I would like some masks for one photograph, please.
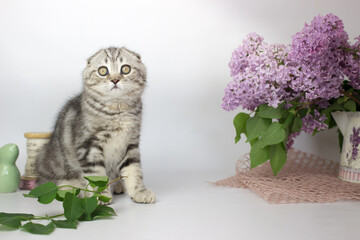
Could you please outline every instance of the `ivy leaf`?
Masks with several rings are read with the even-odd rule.
[[[102,195],[100,195],[99,197],[99,201],[101,201],[105,203],[109,202],[109,201],[113,198]]]
[[[241,133],[245,133],[246,127],[246,122],[250,116],[249,114],[244,113],[240,113],[236,115],[233,121],[234,126],[236,130],[235,144],[236,143],[239,141],[241,137]]]
[[[98,201],[96,197],[94,196],[90,197],[92,198],[85,198],[81,199],[82,205],[83,210],[84,208],[84,214],[78,219],[80,220],[91,221],[92,219],[92,218],[91,214],[94,212],[98,205]]]
[[[282,118],[286,113],[286,112],[284,109],[284,104],[281,104],[276,108],[271,107],[266,104],[262,104],[264,105],[260,105],[257,112],[258,115],[263,118],[278,119]]]
[[[64,228],[76,229],[77,227],[77,222],[76,220],[72,221],[64,220],[52,220],[52,222],[57,226],[55,227]]]
[[[23,194],[24,197],[31,198],[39,198],[32,195],[28,194]]]
[[[355,101],[351,100],[350,100],[346,102],[345,101],[344,107],[348,110],[354,112],[356,112],[356,105]]]
[[[107,185],[103,187],[98,187],[96,190],[99,192],[101,192],[105,190],[106,188],[107,190]]]
[[[246,123],[246,136],[248,141],[252,140],[259,137],[260,136],[267,130],[273,120],[269,119],[263,118],[257,115],[255,115],[255,116],[248,119]]]
[[[63,202],[64,214],[67,220],[72,221],[77,220],[84,212],[84,211],[82,203],[82,199],[79,198],[73,194],[68,192],[68,193],[65,194],[65,197]]]
[[[21,225],[21,218],[17,217],[5,217],[0,219],[0,224],[11,228],[19,228]]]
[[[278,173],[283,167],[286,162],[287,158],[287,153],[283,144],[281,143],[279,143],[275,145],[271,145],[269,149],[269,152],[270,164],[275,177]]]
[[[258,140],[259,146],[260,148],[264,148],[265,146],[272,145],[279,143],[285,140],[286,136],[286,133],[284,128],[281,124],[277,122],[273,122],[269,127],[263,134],[259,141]]]
[[[28,193],[30,194],[24,194],[25,197],[38,198],[38,202],[45,204],[49,204],[50,203],[55,199],[58,189],[58,187],[52,182],[48,182],[46,183],[41,185],[35,188]]]
[[[72,195],[73,191],[74,190],[68,189],[70,190],[58,190],[56,198],[58,201],[63,201],[65,197],[66,193],[71,193]]]
[[[38,224],[36,223],[30,222],[26,224],[22,227],[22,228],[31,233],[36,234],[49,234],[54,231],[55,227],[54,223],[52,222],[51,222],[47,225]]]
[[[84,178],[89,181],[90,184],[93,188],[97,186],[98,187],[105,187],[107,184],[109,180],[109,178],[104,176],[85,176]]]
[[[57,194],[56,199],[57,200],[62,202],[64,200],[66,193],[74,193],[73,190],[74,189],[68,189],[66,190],[58,190]],[[75,196],[76,196],[80,193],[80,189],[76,189],[75,192]]]
[[[116,214],[113,208],[103,205],[98,205],[95,210],[91,215],[93,220],[96,219],[104,217],[116,216]]]
[[[33,214],[19,213],[8,213],[0,212],[0,220],[4,218],[15,217],[20,217],[22,221],[23,221],[34,218],[34,215]]]
[[[269,147],[260,148],[260,145],[258,141],[251,146],[250,157],[250,162],[251,168],[254,168],[262,164],[268,160],[269,158]]]
[[[21,221],[26,221],[34,218],[34,215],[32,214],[18,213],[8,213],[0,212],[0,224],[11,228],[19,228],[21,225]]]

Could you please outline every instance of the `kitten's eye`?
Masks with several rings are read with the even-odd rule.
[[[102,76],[106,76],[108,74],[108,70],[107,67],[103,66],[99,68],[98,71],[99,75]]]
[[[123,67],[122,65],[121,72],[123,74],[129,74],[131,70],[131,67],[128,65],[124,65]]]

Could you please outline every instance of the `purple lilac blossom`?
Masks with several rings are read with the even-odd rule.
[[[294,143],[294,139],[301,134],[299,133],[301,132],[294,132],[292,133],[288,136],[286,148],[288,150],[291,148]]]
[[[343,48],[353,48],[360,49],[360,36],[352,47],[348,42],[348,36],[344,29],[342,21],[332,13],[325,16],[316,16],[309,25],[307,23],[302,30],[294,35],[290,46],[275,44],[271,45],[264,42],[264,38],[255,33],[249,34],[243,42],[233,53],[229,66],[233,81],[228,84],[225,90],[222,107],[226,110],[233,110],[240,106],[246,109],[252,110],[264,103],[276,108],[280,102],[293,100],[318,104],[320,108],[327,107],[326,101],[340,96],[340,92],[345,75],[349,77],[351,86],[360,87],[360,60],[356,58],[360,53],[348,52]]]
[[[356,42],[350,47],[350,51],[348,51],[347,56],[347,57],[344,68],[344,74],[348,77],[349,81],[349,84],[354,88],[358,90],[360,90],[360,36],[356,37],[358,38],[355,38]]]
[[[288,94],[285,89],[286,89],[290,80],[290,73],[283,64],[288,51],[288,46],[278,44],[270,45],[264,42],[262,37],[253,32],[247,36],[242,45],[237,48],[233,53],[229,64],[231,76],[233,77],[233,81],[228,84],[225,90],[222,107],[228,111],[233,110],[240,106],[249,110],[253,110],[260,105],[265,103],[272,107],[276,107],[285,99]]]
[[[309,114],[302,118],[302,126],[301,130],[309,134],[312,134],[315,130],[319,130],[318,131],[326,129],[328,126],[323,122],[328,118],[324,115],[321,115],[318,110],[315,109],[313,114]]]
[[[345,77],[342,72],[341,64],[344,64],[345,58],[344,51],[340,48],[348,45],[348,36],[344,29],[342,21],[336,16],[331,13],[323,17],[319,15],[313,19],[310,25],[306,24],[303,29],[292,37],[292,42],[289,54],[289,63],[294,69],[293,73],[294,77],[291,82],[290,86],[295,92],[295,97],[303,96],[303,101],[310,101],[318,99],[327,100],[341,96],[339,90],[340,90]]]
[[[288,137],[286,149],[287,148],[288,151],[292,146],[296,137],[300,135],[301,131],[303,131],[309,134],[311,134],[316,130],[320,131],[326,129],[328,126],[323,122],[327,119],[325,115],[321,115],[315,108],[313,116],[312,114],[309,114],[305,116],[305,117],[301,119],[302,121],[302,127],[300,131],[291,133]]]
[[[347,76],[350,85],[356,89],[360,89],[360,36],[356,38],[355,44],[351,45],[348,41],[348,36],[344,29],[343,22],[336,16],[330,13],[325,16],[318,16],[313,19],[310,24],[305,24],[304,28],[293,36],[291,45],[267,44],[261,36],[255,33],[249,34],[243,42],[233,53],[229,64],[232,81],[227,85],[223,99],[222,108],[228,111],[233,110],[240,106],[251,111],[263,104],[275,107],[284,102],[287,109],[291,107],[291,101],[301,102],[313,105],[320,109],[325,109],[330,105],[328,100],[341,96],[342,85]],[[302,119],[303,125],[301,130],[311,134],[316,130],[322,130],[328,128],[325,123],[326,117],[316,110],[311,114],[309,114]],[[294,138],[301,133],[292,133],[288,138],[288,148],[292,146]]]

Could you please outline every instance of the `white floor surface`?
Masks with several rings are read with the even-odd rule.
[[[42,239],[116,239],[123,240],[140,239],[173,240],[202,239],[207,240],[212,239],[221,240],[230,239],[258,240],[272,239],[283,240],[297,239],[301,240],[316,239],[360,239],[360,202],[350,201],[340,201],[335,203],[323,204],[305,203],[301,204],[273,205],[268,203],[249,190],[243,189],[216,187],[207,182],[219,180],[228,176],[220,173],[201,173],[192,174],[183,172],[175,173],[152,172],[147,174],[145,182],[157,195],[158,200],[154,205],[134,204],[125,194],[115,196],[112,206],[118,215],[110,219],[79,223],[77,230],[65,229],[57,229],[49,236],[34,235],[18,230],[13,231],[0,226],[0,239],[10,240],[15,239],[37,240]],[[61,213],[62,207],[58,201],[49,205],[41,205],[34,199],[26,199],[21,195],[27,191],[19,191],[14,193],[0,194],[0,212],[25,212],[40,215],[55,215]]]

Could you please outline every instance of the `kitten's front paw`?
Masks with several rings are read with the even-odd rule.
[[[156,197],[154,193],[151,191],[147,189],[145,189],[140,191],[139,191],[135,193],[133,198],[132,198],[134,202],[139,203],[154,203],[156,201]]]
[[[120,181],[116,183],[114,187],[114,193],[118,194],[122,194],[124,191],[123,185]]]

